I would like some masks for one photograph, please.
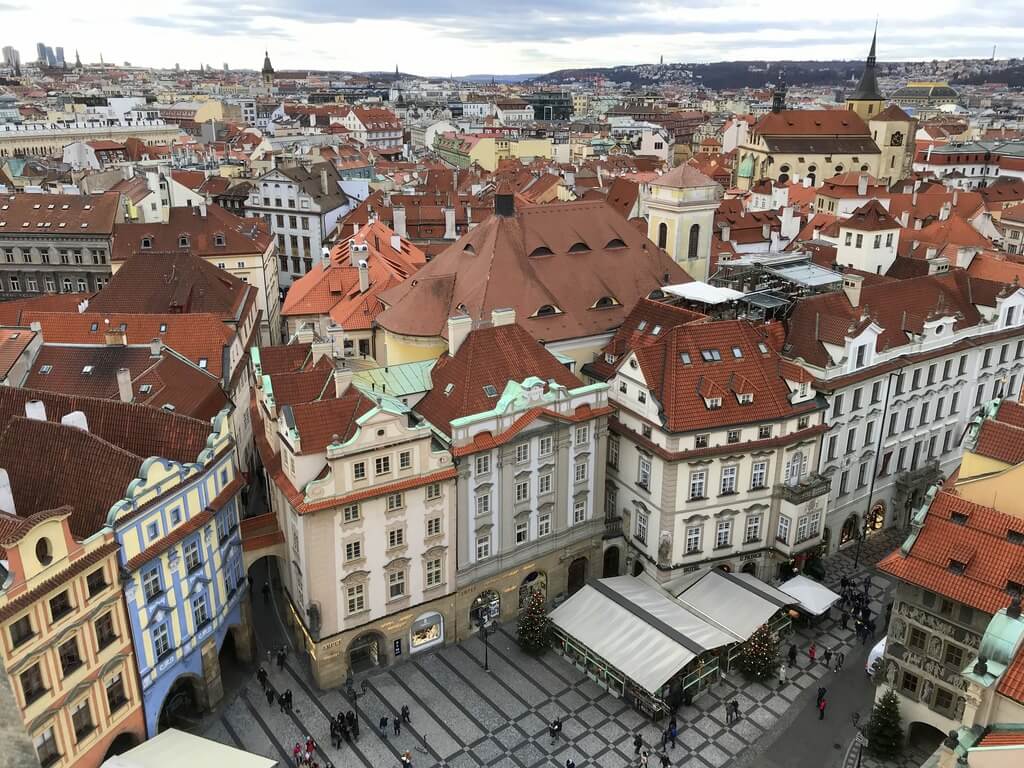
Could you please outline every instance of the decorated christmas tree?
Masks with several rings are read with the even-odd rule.
[[[543,652],[549,645],[549,620],[547,615],[544,595],[537,589],[531,592],[528,602],[519,615],[517,629],[517,638],[522,649],[528,652],[535,653]]]
[[[868,750],[879,757],[890,758],[895,757],[901,752],[903,743],[903,733],[901,723],[898,698],[890,687],[875,703],[872,714],[867,726]]]
[[[738,660],[739,669],[748,677],[758,680],[764,680],[770,678],[775,674],[779,663],[777,658],[779,641],[777,635],[769,629],[767,625],[762,625],[745,644],[742,648]]]

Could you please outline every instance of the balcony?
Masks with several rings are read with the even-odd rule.
[[[776,485],[776,491],[781,499],[795,506],[801,505],[812,499],[829,494],[831,482],[829,478],[816,473],[810,473],[797,485],[782,484]]]
[[[617,517],[607,516],[604,518],[605,528],[603,538],[608,539],[622,536],[622,517]]]

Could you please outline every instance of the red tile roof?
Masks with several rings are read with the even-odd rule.
[[[1024,643],[1017,650],[1016,655],[1007,670],[997,689],[999,693],[1020,703],[1024,704]]]
[[[784,110],[777,113],[768,113],[758,120],[751,130],[756,134],[763,136],[870,136],[870,129],[857,114],[848,110]]]
[[[859,231],[878,231],[900,229],[901,225],[888,213],[876,199],[872,199],[853,211],[849,217],[840,221],[840,228],[851,229]]]
[[[9,326],[27,326],[27,321],[23,324],[21,318],[25,312],[77,312],[80,303],[91,298],[94,294],[88,293],[63,293],[61,294],[44,294],[33,297],[0,302],[0,325]]]
[[[1020,730],[1010,731],[999,730],[986,732],[975,746],[983,748],[988,747],[1024,746],[1024,729]],[[1018,657],[1024,658],[1024,654],[1018,654]],[[1001,684],[999,690],[1002,693],[1003,684]],[[1019,699],[1019,697],[1010,697]]]
[[[1024,428],[1024,405],[1011,400],[1004,399],[999,406],[996,417],[997,421],[1020,428]]]
[[[330,356],[324,356],[311,368],[300,371],[270,374],[271,388],[276,406],[291,405],[310,402],[326,397],[332,398],[336,395],[333,383],[334,364]]]
[[[521,382],[532,376],[570,388],[581,386],[582,382],[518,324],[475,329],[470,333],[453,356],[443,353],[431,371],[432,388],[414,408],[439,429],[450,435],[450,422],[455,419],[488,411],[494,407],[509,381]],[[494,388],[495,395],[489,395],[484,388],[489,385]]]
[[[355,434],[357,428],[356,419],[376,406],[374,402],[362,394],[357,388],[349,386],[340,398],[336,397],[288,406],[292,414],[292,422],[298,432],[301,449],[299,453],[304,455],[323,452],[336,438],[343,443]]]
[[[272,243],[272,237],[265,223],[255,218],[241,218],[219,206],[211,204],[206,207],[206,216],[200,215],[200,207],[171,207],[167,223],[125,223],[115,225],[111,259],[115,261],[125,261],[135,254],[143,251],[144,238],[150,242],[148,250],[156,252],[182,251],[206,258],[256,254],[262,255]],[[182,236],[187,237],[187,245],[183,247],[179,243]],[[218,245],[219,238],[223,238],[223,245]]]
[[[294,343],[291,344],[259,348],[261,370],[263,374],[269,374],[295,372],[305,369],[312,359],[311,343]]]
[[[940,490],[935,497],[915,541],[906,557],[898,549],[880,562],[879,569],[900,579],[990,614],[1008,606],[1007,582],[1010,576],[1024,567],[1024,547],[1009,541],[1008,530],[1024,534],[1024,520],[963,499],[948,490]],[[970,556],[963,573],[956,573],[950,569],[950,561],[959,557]],[[952,521],[953,513],[965,516],[967,521],[962,524]]]
[[[982,424],[978,437],[974,453],[1011,465],[1016,465],[1024,462],[1024,428],[994,420],[987,420]]]
[[[664,428],[671,432],[684,432],[716,426],[780,420],[818,407],[814,401],[793,405],[790,401],[791,391],[784,378],[780,358],[768,343],[769,339],[763,329],[743,320],[724,320],[715,322],[678,325],[670,330],[659,343],[642,347],[634,352],[644,379],[659,404]],[[710,409],[704,398],[721,398],[721,406],[716,409]],[[753,394],[753,402],[739,403],[740,394]],[[719,360],[704,360],[704,353],[717,352]]]
[[[12,193],[0,196],[0,235],[43,234],[63,238],[107,236],[111,234],[120,209],[120,195],[116,193],[106,193],[98,195],[56,195],[37,193]]]
[[[6,377],[13,366],[23,354],[37,334],[26,327],[8,327],[0,329],[0,380]]]

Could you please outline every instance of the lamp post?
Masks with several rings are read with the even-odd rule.
[[[359,717],[359,711],[358,700],[367,694],[367,685],[365,680],[361,681],[359,690],[356,690],[351,670],[349,670],[345,683],[345,687],[346,695],[354,704],[356,720],[358,721]]]
[[[477,626],[479,633],[484,640],[485,650],[485,671],[489,671],[489,637],[495,630],[493,626],[488,622],[485,611],[481,609],[477,619]]]

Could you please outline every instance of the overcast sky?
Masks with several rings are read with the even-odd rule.
[[[76,47],[85,61],[130,62],[137,65],[198,67],[199,63],[258,69],[267,48],[276,69],[400,70],[419,74],[530,73],[566,68],[665,61],[693,61],[863,58],[877,13],[879,17],[879,59],[896,60],[990,56],[994,44],[1000,58],[1023,55],[1024,47],[1024,0],[904,0],[900,3],[871,0],[843,3],[814,0],[637,0],[391,0],[384,2],[337,0],[173,0],[169,2],[129,3],[98,0],[0,0],[0,45],[15,45],[25,62],[36,59],[36,42],[64,46],[66,58],[73,62]]]

